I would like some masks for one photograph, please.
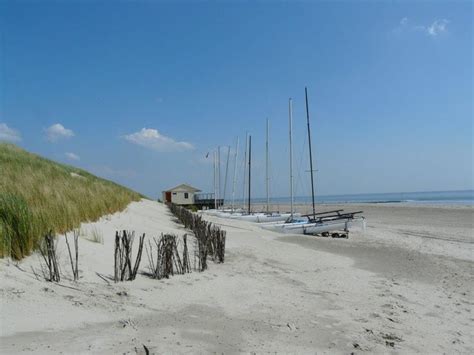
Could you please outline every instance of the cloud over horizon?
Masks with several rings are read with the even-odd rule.
[[[0,123],[0,140],[13,142],[17,142],[21,141],[21,137],[20,133],[16,130],[7,126],[5,123]]]
[[[182,141],[177,141],[170,137],[161,134],[158,130],[154,129],[142,128],[140,131],[123,136],[123,138],[131,143],[138,145],[160,152],[178,152],[182,151],[193,150],[194,146],[190,143]]]
[[[56,123],[46,129],[45,130],[46,135],[46,139],[51,142],[56,142],[62,139],[66,139],[74,136],[74,132],[71,130],[66,128],[62,125],[60,123]]]
[[[66,152],[65,154],[66,156],[69,160],[78,161],[80,160],[80,157],[77,155],[71,152]]]

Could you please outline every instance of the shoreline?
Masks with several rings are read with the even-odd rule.
[[[343,194],[339,195],[315,195],[315,204],[320,205],[347,204],[390,204],[401,203],[421,205],[447,205],[470,206],[474,206],[474,190],[453,190],[451,191],[436,191],[414,192],[386,193]],[[312,204],[311,197],[310,195],[307,196],[294,196],[294,204]],[[270,198],[271,204],[290,204],[290,197],[276,197]],[[252,204],[265,204],[267,198],[263,197],[252,198]],[[236,203],[241,205],[243,200],[238,198]]]
[[[323,211],[332,209],[334,207],[342,207],[345,209],[350,209],[354,207],[365,207],[369,208],[378,207],[395,207],[418,208],[460,209],[468,210],[470,211],[474,210],[474,205],[467,204],[433,203],[435,204],[423,203],[399,202],[340,202],[336,203],[316,203],[315,206],[317,210]],[[272,202],[270,204],[270,211],[277,212],[290,212],[290,203],[286,202],[282,203]],[[306,203],[296,202],[294,204],[295,212],[299,212],[307,210],[309,214],[312,207],[311,202]],[[251,209],[253,212],[260,211],[264,211],[266,207],[266,202],[251,202]],[[240,208],[246,210],[248,205],[235,204],[236,209]],[[225,204],[222,208],[231,208],[231,204]]]

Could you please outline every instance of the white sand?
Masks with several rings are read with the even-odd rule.
[[[393,206],[366,206],[369,228],[365,234],[353,233],[348,240],[319,238],[307,236],[285,236],[264,230],[251,223],[208,217],[228,231],[225,264],[210,264],[208,271],[172,277],[168,280],[152,280],[140,274],[134,282],[108,283],[97,276],[96,272],[109,278],[113,272],[113,241],[116,230],[131,229],[151,237],[164,232],[185,233],[162,204],[144,200],[132,204],[123,212],[83,226],[84,231],[95,228],[104,235],[104,245],[80,238],[80,281],[74,284],[64,241],[58,246],[64,278],[59,285],[36,278],[33,269],[39,274],[40,258],[34,255],[17,264],[0,260],[2,296],[0,354],[28,352],[45,353],[143,353],[143,343],[154,353],[211,352],[347,353],[366,351],[378,353],[388,352],[413,353],[474,353],[473,328],[473,208]],[[147,259],[144,254],[140,271],[146,271]]]

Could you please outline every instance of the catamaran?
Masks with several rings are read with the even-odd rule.
[[[236,219],[259,223],[278,222],[283,222],[287,220],[294,214],[291,213],[270,212],[270,201],[269,182],[270,178],[269,169],[269,121],[267,118],[266,125],[266,192],[266,208],[265,212],[256,212],[252,213],[250,208],[251,194],[250,182],[251,180],[251,140],[249,140],[249,163],[248,170],[249,174],[248,178],[249,182],[248,199],[248,209],[247,214],[238,215],[231,217]]]
[[[344,231],[348,237],[349,229],[356,227],[361,227],[364,231],[366,226],[365,219],[362,215],[363,211],[351,212],[345,212],[342,210],[329,211],[316,213],[315,204],[314,184],[312,154],[309,110],[307,89],[305,86],[305,96],[309,154],[311,182],[312,202],[312,214],[302,216],[298,218],[290,218],[283,223],[270,223],[263,225],[264,228],[291,234],[314,234],[331,235],[336,236],[340,234],[335,231]],[[290,175],[291,197],[291,209],[293,212],[293,188],[292,175]],[[291,126],[291,98],[289,102],[290,120],[290,128]],[[290,145],[290,162],[292,159],[291,143]],[[291,138],[291,128],[290,130],[290,140]]]

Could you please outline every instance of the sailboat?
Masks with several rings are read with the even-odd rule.
[[[248,171],[247,169],[248,175],[248,194],[247,207],[247,211],[245,214],[237,215],[232,218],[253,222],[257,222],[259,218],[259,217],[263,217],[264,213],[252,213],[251,208],[251,152],[252,154],[251,147],[251,143],[252,143],[251,139],[251,135],[249,135],[248,138]]]
[[[311,140],[311,136],[308,99],[307,89],[305,86],[305,97],[307,125],[309,152],[312,200],[312,213],[298,218],[290,218],[283,223],[269,224],[265,225],[264,228],[294,234],[319,234],[328,235],[332,232],[339,231],[343,231],[348,234],[350,229],[354,227],[360,227],[365,231],[365,218],[361,215],[364,211],[350,212],[346,213],[342,210],[329,211],[316,213],[315,204],[314,183]],[[292,212],[293,210],[293,195],[292,193],[291,200]],[[291,100],[290,102],[290,118],[291,116]],[[290,148],[290,158],[291,156],[291,146]],[[335,235],[338,233],[332,233]]]
[[[230,208],[222,209],[218,213],[214,214],[219,217],[226,218],[235,218],[243,214],[243,209],[239,208],[235,208],[235,191],[237,180],[237,165],[239,146],[239,136],[236,139],[236,145],[234,155],[233,181],[232,186],[232,193],[231,204]],[[248,135],[246,139],[248,142]],[[226,170],[226,177],[227,175],[227,168]],[[229,148],[229,154],[230,152],[230,146]],[[228,166],[228,161],[227,164]]]
[[[282,228],[286,225],[301,223],[306,223],[309,219],[302,217],[300,213],[294,213],[294,195],[293,172],[293,137],[292,133],[293,129],[292,108],[292,100],[290,97],[288,103],[289,123],[289,160],[290,182],[290,213],[281,214],[282,218],[276,218],[273,220],[270,218],[264,221],[262,218],[261,223],[262,221],[261,227],[268,229],[275,229],[277,230]]]
[[[293,208],[293,203],[291,206],[291,212],[289,213],[270,212],[270,206],[269,183],[269,125],[269,121],[267,118],[266,141],[266,213],[257,216],[256,222],[260,223],[283,222],[288,220],[289,218],[296,217]],[[291,101],[290,103],[290,120],[289,125],[290,147],[291,152],[292,140],[292,131],[291,108]],[[290,177],[292,181],[292,154],[290,151]],[[290,190],[292,201],[293,199],[293,190],[291,187]]]
[[[265,212],[260,212],[252,213],[250,207],[250,195],[251,191],[250,187],[251,169],[251,139],[249,142],[249,165],[248,169],[249,175],[248,208],[247,214],[235,217],[236,219],[259,223],[280,222],[286,221],[289,218],[294,215],[293,211],[289,213],[270,212],[270,211],[269,177],[269,121],[267,118],[266,125],[266,191],[266,208]],[[291,124],[290,126],[290,139],[291,137]]]

